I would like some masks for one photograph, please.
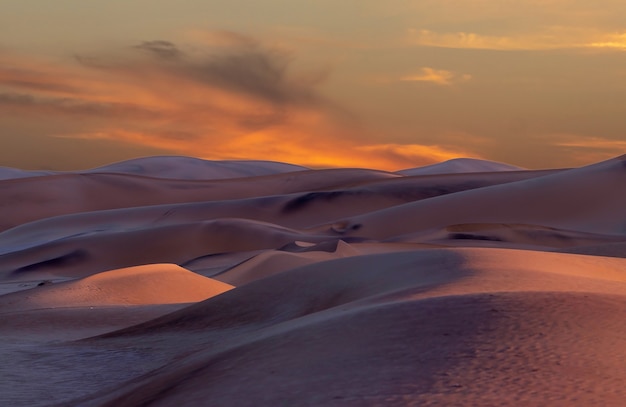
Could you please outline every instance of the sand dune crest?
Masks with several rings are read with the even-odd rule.
[[[23,406],[129,406],[146,405],[327,406],[482,405],[621,406],[626,398],[626,324],[622,315],[626,304],[626,156],[579,168],[532,171],[497,163],[463,159],[396,173],[365,169],[312,170],[288,164],[265,162],[210,162],[183,157],[158,157],[133,160],[84,171],[32,176],[19,170],[0,170],[3,203],[0,221],[0,405]]]
[[[46,285],[8,295],[0,296],[0,313],[46,308],[81,307],[97,306],[162,304],[198,302],[231,289],[233,286],[201,276],[173,264],[156,264],[139,266],[102,272],[95,275],[72,281]]]

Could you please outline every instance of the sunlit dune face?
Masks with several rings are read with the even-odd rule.
[[[122,144],[133,144],[155,147],[171,153],[198,156],[209,159],[263,159],[295,163],[316,167],[365,167],[393,170],[436,162],[461,155],[472,156],[470,152],[449,150],[439,146],[361,143],[358,138],[367,130],[362,129],[340,109],[316,92],[321,77],[309,74],[298,76],[289,72],[289,56],[281,52],[264,48],[249,39],[236,37],[225,47],[222,43],[215,54],[184,53],[173,44],[164,41],[146,42],[125,53],[104,58],[77,57],[73,61],[56,65],[34,59],[5,57],[0,72],[0,102],[5,110],[21,116],[45,120],[51,118],[79,121],[83,124],[76,132],[55,133],[54,137],[84,139],[109,139]]]

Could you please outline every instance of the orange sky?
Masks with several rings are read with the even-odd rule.
[[[187,155],[210,159],[267,159],[316,167],[345,166],[397,170],[464,156],[500,161],[534,169],[581,165],[623,154],[626,150],[626,28],[626,3],[619,1],[563,1],[438,0],[374,2],[369,0],[337,2],[323,0],[295,2],[264,0],[256,2],[220,1],[113,1],[95,5],[76,0],[66,0],[35,8],[22,1],[4,0],[0,6],[0,160],[0,165],[36,169],[79,169],[144,155]]]

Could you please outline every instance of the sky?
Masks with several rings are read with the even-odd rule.
[[[215,160],[259,159],[287,162],[312,167],[361,167],[394,170],[421,166],[459,157],[481,158],[536,169],[586,165],[626,153],[626,3],[622,0],[238,0],[1,0],[0,13],[0,166],[34,169],[73,170],[149,155],[183,155]]]

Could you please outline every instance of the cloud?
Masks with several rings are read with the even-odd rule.
[[[580,44],[565,43],[562,39],[553,38],[549,36],[536,35],[506,36],[484,35],[472,32],[448,32],[440,33],[425,29],[409,29],[408,33],[409,41],[415,45],[446,48],[473,49],[506,50],[531,50],[552,49],[564,47],[580,46]]]
[[[314,167],[344,166],[395,169],[433,163],[441,158],[448,159],[459,152],[434,146],[375,144],[361,145],[368,132],[348,112],[321,94],[319,88],[327,75],[327,70],[305,72],[293,70],[295,55],[287,50],[272,48],[244,35],[228,32],[214,34],[213,45],[180,46],[168,41],[147,41],[123,50],[82,55],[66,64],[53,64],[41,60],[0,57],[0,102],[0,115],[19,117],[22,122],[36,121],[41,128],[49,127],[49,136],[58,140],[74,139],[86,143],[117,143],[122,150],[128,146],[144,146],[148,149],[212,159],[264,159],[296,163]]]
[[[602,48],[615,49],[619,50],[626,51],[626,32],[621,33],[616,33],[607,35],[601,40],[596,41],[598,42],[593,42],[589,44],[590,47],[597,48]]]
[[[31,80],[27,79],[23,79],[16,77],[12,77],[10,78],[0,78],[0,83],[8,88],[13,88],[24,89],[29,91],[40,92],[71,93],[75,93],[77,89],[61,84],[47,83],[38,79]]]
[[[616,140],[597,137],[567,136],[566,135],[564,140],[555,142],[555,145],[569,147],[612,151],[617,153],[618,152],[626,150],[626,140]]]
[[[423,46],[462,49],[479,49],[505,51],[529,51],[562,49],[575,50],[583,50],[591,48],[602,48],[606,51],[626,50],[626,32],[622,16],[626,13],[626,3],[620,0],[602,0],[598,2],[590,2],[586,0],[521,0],[513,1],[491,0],[424,0],[417,2],[404,2],[398,6],[402,12],[412,15],[410,28],[405,32],[408,44]]]
[[[361,77],[363,82],[369,84],[377,84],[382,85],[395,84],[399,82],[425,82],[443,86],[450,86],[468,81],[472,79],[471,74],[462,74],[447,70],[431,68],[432,67],[421,67],[419,70],[410,74],[396,76],[384,74],[365,75]]]
[[[574,49],[600,48],[626,50],[626,33],[608,33],[595,29],[575,27],[553,26],[532,32],[515,34],[489,35],[472,32],[438,32],[425,29],[418,29],[412,28],[407,31],[408,42],[413,45],[445,48],[468,49],[479,49],[505,51],[539,50]]]
[[[316,97],[310,86],[315,83],[307,83],[290,79],[287,75],[289,60],[287,56],[275,51],[271,51],[256,49],[242,49],[214,56],[200,64],[183,67],[182,73],[186,74],[200,82],[249,95],[253,97],[279,105],[294,103],[313,103]]]
[[[404,167],[413,165],[413,166],[430,164],[460,157],[479,158],[479,156],[469,151],[456,148],[448,148],[436,145],[404,144],[396,144],[393,143],[389,144],[368,145],[356,147],[358,151],[381,156],[392,162],[401,163]]]
[[[184,121],[183,117],[193,122],[200,120],[222,122],[228,120],[244,129],[256,129],[281,123],[295,109],[329,110],[328,114],[332,115],[333,104],[321,97],[316,89],[325,76],[317,73],[293,74],[290,70],[291,57],[285,52],[264,47],[252,39],[233,33],[222,32],[218,35],[226,41],[220,50],[185,52],[173,43],[166,41],[146,41],[130,49],[138,52],[127,53],[119,52],[113,55],[80,56],[75,59],[80,66],[50,67],[42,71],[36,70],[37,61],[17,61],[18,68],[0,70],[0,103],[13,108],[30,109],[31,113],[51,112],[77,114],[140,118],[158,113],[165,120],[170,119],[174,122]],[[3,66],[10,65],[16,61],[8,59]]]
[[[399,80],[409,82],[430,82],[439,85],[449,86],[455,83],[467,81],[471,79],[471,75],[467,74],[462,74],[460,75],[450,71],[444,70],[439,70],[428,67],[421,68],[419,73],[401,77]]]
[[[21,89],[34,92],[40,92],[58,94],[74,94],[79,91],[74,85],[57,77],[56,72],[48,67],[42,66],[43,69],[31,69],[31,66],[36,64],[33,62],[25,64],[12,58],[10,59],[5,57],[0,59],[0,90],[5,89]]]
[[[217,142],[208,137],[185,133],[162,133],[122,130],[110,132],[86,133],[74,137],[85,140],[116,140],[138,145],[146,145],[173,153],[211,159],[241,160],[252,159],[264,159],[298,164],[313,168],[343,167],[366,168],[374,168],[393,171],[405,168],[421,166],[460,157],[481,157],[469,151],[433,145],[405,144],[375,144],[361,145],[353,140],[341,138],[342,134],[338,133],[311,134],[304,129],[291,126],[285,126],[224,138]]]
[[[194,47],[184,50],[169,41],[146,41],[131,48],[141,51],[143,55],[117,55],[110,57],[93,57],[81,55],[76,58],[84,66],[131,77],[135,80],[146,81],[145,74],[186,80],[202,87],[209,87],[243,95],[276,105],[322,103],[315,89],[320,84],[326,79],[328,73],[325,69],[319,72],[294,73],[290,68],[293,57],[289,51],[265,46],[253,39],[244,35],[227,31],[218,31],[209,37],[214,40],[202,48]],[[140,57],[145,55],[158,57],[147,61]]]
[[[136,104],[119,102],[112,103],[92,102],[81,99],[65,98],[55,98],[37,97],[30,94],[14,93],[0,93],[0,105],[5,109],[10,109],[15,110],[19,109],[28,114],[61,114],[113,118],[123,118],[128,117],[137,118],[141,117],[146,119],[155,118],[161,114],[158,111],[149,109]]]
[[[202,46],[214,49],[212,50],[236,47],[254,48],[259,47],[261,43],[254,38],[237,32],[226,30],[214,30],[210,31],[200,30],[191,30],[187,35],[195,42],[199,42]]]
[[[134,46],[134,48],[145,51],[158,57],[167,60],[175,60],[180,58],[183,54],[176,45],[168,41],[157,40],[155,41],[145,41],[138,45]]]
[[[421,0],[396,3],[398,13],[411,16],[413,27],[426,28],[438,32],[450,32],[451,27],[460,32],[475,33],[488,36],[527,37],[550,35],[557,33],[572,35],[595,33],[604,33],[625,28],[623,16],[626,11],[626,4],[621,0],[603,0],[592,2],[585,0],[518,0],[514,1],[492,0]],[[571,38],[562,36],[561,41],[570,42]]]
[[[618,140],[599,137],[587,137],[579,135],[562,135],[555,136],[556,140],[553,145],[557,147],[566,149],[569,156],[582,163],[590,163],[604,160],[624,154],[626,150],[626,140]]]

